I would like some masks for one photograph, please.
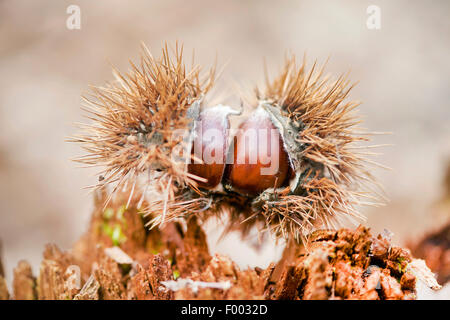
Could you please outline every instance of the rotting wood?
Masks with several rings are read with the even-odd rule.
[[[433,277],[427,268],[419,268],[420,272],[415,273],[417,263],[408,250],[391,245],[389,237],[371,235],[369,229],[361,226],[355,230],[341,229],[336,231],[324,230],[310,235],[307,251],[302,248],[291,248],[290,261],[283,267],[279,281],[272,280],[276,261],[264,269],[258,268],[242,270],[230,258],[220,255],[210,255],[206,241],[206,236],[197,219],[188,219],[186,227],[173,221],[164,228],[147,230],[138,213],[133,200],[128,208],[123,207],[123,202],[117,200],[108,204],[106,216],[100,200],[97,205],[88,231],[70,251],[62,251],[52,244],[46,247],[36,283],[27,262],[20,262],[14,273],[14,298],[22,299],[193,299],[414,299],[418,277]],[[179,278],[195,286],[164,286]],[[123,239],[119,241],[110,233],[111,227],[120,231]],[[80,273],[68,272],[74,268],[79,267]],[[217,287],[217,283],[230,285]]]

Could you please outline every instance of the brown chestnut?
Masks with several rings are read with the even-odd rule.
[[[228,140],[229,124],[228,115],[238,113],[227,106],[219,105],[214,107],[208,108],[202,111],[195,124],[193,132],[194,135],[191,153],[193,158],[188,166],[188,172],[206,180],[207,181],[198,181],[199,186],[206,189],[213,189],[221,183],[225,168],[228,146]]]
[[[282,138],[279,131],[274,125],[268,113],[262,108],[259,108],[245,121],[241,124],[237,133],[234,139],[234,151],[233,163],[228,165],[227,172],[227,182],[234,191],[250,196],[254,196],[269,188],[278,188],[286,185],[290,170],[289,157],[284,148]]]

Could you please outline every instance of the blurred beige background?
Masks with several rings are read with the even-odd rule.
[[[327,70],[335,74],[351,69],[351,78],[360,81],[351,96],[363,101],[360,112],[366,116],[366,127],[372,131],[390,131],[392,135],[375,137],[374,144],[391,143],[392,147],[384,148],[378,161],[394,169],[390,171],[375,171],[391,200],[387,207],[379,209],[362,208],[368,217],[368,223],[376,232],[387,228],[395,234],[394,241],[400,243],[421,234],[434,220],[427,213],[428,205],[440,196],[442,173],[450,153],[450,78],[450,9],[450,1],[381,1],[377,0],[327,1],[135,1],[84,1],[0,0],[0,237],[3,242],[8,278],[19,259],[25,258],[32,262],[36,271],[45,242],[54,242],[67,249],[82,233],[88,222],[92,199],[83,187],[93,183],[95,171],[77,168],[69,159],[83,154],[79,146],[65,142],[65,138],[77,132],[72,123],[82,120],[80,95],[92,84],[100,85],[112,78],[109,62],[122,70],[128,69],[128,60],[137,58],[142,40],[158,55],[163,41],[183,40],[187,54],[195,48],[197,62],[208,67],[218,53],[219,64],[227,64],[219,85],[228,90],[235,81],[250,88],[263,80],[263,57],[273,74],[281,67],[285,51],[289,50],[301,57],[305,51],[309,58],[322,61],[331,56]],[[81,7],[81,30],[67,30],[66,25],[66,9],[71,3]],[[370,30],[366,27],[367,7],[373,3],[381,8],[381,30]],[[265,263],[276,253],[269,248],[260,253],[242,253],[241,265]],[[218,251],[237,254],[227,243],[217,246]]]

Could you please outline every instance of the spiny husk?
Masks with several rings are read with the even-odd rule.
[[[200,66],[194,66],[190,69],[186,68],[183,61],[183,48],[177,44],[173,54],[170,54],[167,45],[163,48],[161,57],[157,59],[153,57],[148,49],[143,45],[140,65],[131,64],[131,70],[125,75],[114,69],[115,81],[104,87],[92,87],[92,91],[84,100],[88,116],[93,122],[89,125],[81,125],[85,132],[71,140],[82,143],[88,154],[76,160],[90,166],[99,166],[105,168],[100,174],[98,187],[113,185],[112,196],[119,188],[130,188],[132,195],[138,184],[151,185],[173,197],[177,190],[191,184],[195,185],[194,178],[186,170],[185,161],[173,161],[172,152],[175,147],[183,143],[183,137],[173,135],[174,130],[188,130],[191,120],[187,114],[192,103],[200,103],[205,94],[210,90],[214,82],[215,68],[211,69],[206,75],[200,74]]]
[[[226,212],[229,216],[227,230],[239,230],[245,233],[254,225],[262,225],[279,237],[300,239],[318,227],[334,228],[341,217],[361,218],[356,207],[362,203],[377,204],[374,180],[367,168],[367,164],[374,163],[364,157],[371,154],[357,144],[368,140],[368,135],[357,131],[355,126],[361,121],[354,111],[359,103],[345,100],[352,87],[346,77],[342,76],[333,81],[323,75],[323,68],[317,71],[315,63],[310,71],[306,71],[305,61],[298,69],[294,58],[288,59],[281,74],[267,85],[263,93],[257,92],[256,99],[280,110],[281,115],[300,128],[294,138],[300,150],[296,156],[299,160],[294,169],[299,179],[295,188],[290,187],[265,191],[254,200],[229,191],[209,192],[199,190],[195,185],[199,178],[187,173],[185,161],[174,162],[172,156],[173,149],[183,143],[183,137],[174,138],[173,131],[180,128],[190,132],[192,119],[188,114],[194,103],[200,104],[204,95],[212,86],[214,78],[214,67],[206,77],[202,77],[198,66],[187,72],[182,60],[182,49],[176,48],[175,59],[171,59],[166,45],[160,59],[155,59],[144,46],[140,67],[133,65],[130,72],[124,75],[116,71],[116,82],[104,87],[93,88],[93,94],[86,99],[86,108],[94,123],[85,127],[85,133],[74,140],[83,144],[89,155],[77,160],[85,164],[105,167],[99,186],[114,185],[112,194],[120,188],[130,190],[130,200],[136,190],[149,200],[144,210],[151,219],[150,224],[156,226],[178,218],[194,215],[205,219],[212,215],[218,216]]]
[[[260,205],[261,213],[265,218],[269,229],[278,235],[285,237],[293,236],[298,239],[303,237],[318,227],[335,228],[342,217],[363,219],[357,210],[357,206],[363,204],[378,205],[380,196],[379,187],[368,169],[368,165],[378,165],[365,156],[372,154],[359,142],[368,141],[369,134],[356,127],[361,121],[355,109],[360,103],[346,100],[349,93],[353,87],[344,75],[333,81],[323,75],[324,67],[317,70],[316,64],[307,72],[305,58],[299,68],[296,64],[295,57],[287,58],[283,72],[272,81],[267,80],[265,92],[256,91],[256,98],[280,109],[281,114],[288,118],[290,122],[301,128],[294,140],[301,147],[300,164],[295,170],[300,179],[297,186],[271,198]]]

